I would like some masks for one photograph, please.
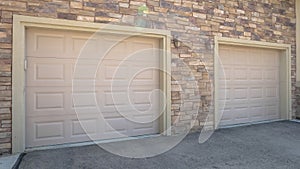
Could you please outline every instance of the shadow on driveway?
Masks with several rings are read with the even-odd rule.
[[[285,121],[277,122],[225,129],[217,130],[208,141],[203,144],[198,144],[199,133],[193,133],[188,135],[181,143],[171,150],[155,157],[138,159],[134,159],[117,156],[105,151],[96,145],[70,148],[66,148],[51,150],[37,151],[28,153],[23,159],[20,165],[20,169],[88,169],[145,169],[257,169],[300,169],[300,123]]]

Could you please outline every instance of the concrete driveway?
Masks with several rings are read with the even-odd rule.
[[[133,169],[137,168],[148,169],[257,169],[298,169],[300,166],[300,123],[286,121],[278,122],[217,130],[208,141],[203,144],[198,144],[199,133],[194,133],[189,135],[177,146],[173,149],[165,153],[155,157],[138,159],[134,159],[122,157],[109,153],[95,145],[71,148],[65,148],[53,150],[37,151],[28,153],[24,157],[20,165],[20,169],[74,169],[78,168],[87,169],[93,169],[97,168],[104,169]]]

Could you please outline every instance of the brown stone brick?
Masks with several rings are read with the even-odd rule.
[[[137,10],[135,9],[124,8],[120,8],[120,12],[121,14],[132,15],[137,15]]]
[[[76,20],[77,18],[78,17],[74,14],[64,13],[58,13],[57,16],[58,18],[63,19]]]
[[[7,120],[11,119],[11,114],[0,114],[0,120]],[[5,102],[3,101],[0,102],[0,106],[1,108],[1,103]],[[9,107],[11,106],[6,106]],[[10,103],[10,102],[9,101],[9,103]]]

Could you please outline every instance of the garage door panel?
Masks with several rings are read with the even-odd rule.
[[[58,58],[62,55],[66,55],[66,35],[63,34],[59,32],[51,30],[41,30],[37,32],[36,29],[28,29],[26,33],[27,33],[26,44],[27,45],[26,49],[26,56],[31,57],[54,57]],[[48,51],[53,51],[51,52]]]
[[[264,80],[271,81],[278,81],[279,77],[279,70],[278,72],[275,68],[273,69],[265,70],[263,73]],[[275,70],[277,71],[274,71]]]
[[[76,91],[72,93],[73,98],[74,98],[72,102],[75,106],[76,108],[93,107],[97,106],[96,94],[93,92],[78,92]]]
[[[238,67],[234,67],[236,68],[232,71],[233,75],[233,80],[246,80],[248,79],[247,72],[247,68]]]
[[[64,140],[65,130],[64,120],[58,119],[53,119],[49,120],[49,118],[42,118],[40,116],[38,120],[31,118],[27,118],[26,125],[27,129],[26,136],[26,146],[31,147],[35,144],[39,142],[47,142],[50,140]],[[30,132],[27,131],[30,130]]]
[[[234,100],[235,101],[247,99],[248,95],[248,88],[244,87],[245,88],[240,87],[239,88],[235,88],[232,90],[233,94],[232,97]]]
[[[265,58],[261,57],[262,53],[266,52],[260,49],[254,49],[256,50],[251,50],[251,54],[247,55],[249,56],[245,58],[247,58],[247,63],[248,67],[262,67],[260,66],[264,65],[263,59]],[[246,52],[250,49],[245,49],[246,51]],[[244,57],[243,54],[242,56]]]
[[[249,94],[250,92],[249,98],[252,99],[262,99],[264,95],[263,91],[264,91],[263,87],[253,87],[249,89]]]
[[[128,76],[130,72],[130,68],[132,67],[132,63],[127,61],[115,60],[103,60],[99,66],[99,69],[97,70],[97,74],[96,78],[101,82],[109,82],[109,84],[110,84],[112,80],[121,80],[119,81],[125,80],[125,81],[129,80],[129,78]]]
[[[71,137],[85,136],[86,134],[91,135],[96,135],[98,131],[99,125],[98,127],[99,120],[95,119],[80,119],[80,121],[76,119],[72,120],[72,130]]]
[[[27,57],[50,58],[71,58],[73,59],[78,57],[83,48],[90,50],[93,54],[99,47],[99,43],[96,38],[91,38],[92,33],[82,32],[76,32],[76,34],[73,32],[68,32],[60,31],[52,29],[43,29],[31,28],[26,30],[26,53]]]
[[[230,75],[219,77],[219,91],[223,95],[218,98],[219,105],[225,105],[225,110],[221,121],[221,125],[226,125],[259,121],[274,119],[279,119],[279,52],[276,50],[262,49],[242,47],[242,48],[234,46],[220,46],[220,54],[221,60],[231,59],[224,62],[223,67],[229,70]],[[228,90],[226,102],[224,104],[224,93],[225,85]],[[232,58],[236,61],[230,62]],[[245,54],[240,51],[243,50]]]
[[[72,69],[73,60],[65,59],[60,60],[56,59],[47,59],[49,58],[44,59],[32,58],[28,57],[27,60],[28,60],[27,77],[26,81],[27,81],[26,85],[29,86],[69,86],[71,85]]]
[[[265,90],[265,96],[269,98],[278,98],[278,91],[279,93],[278,88],[277,86],[274,87],[266,87]]]
[[[113,80],[114,81],[112,85],[125,86],[122,84],[120,85],[120,83],[125,83],[129,84],[132,80],[135,86],[136,85],[137,85],[153,83],[158,83],[157,79],[159,78],[159,70],[156,69],[157,65],[154,65],[155,61],[151,61],[151,64],[147,63],[139,62],[139,65],[136,64],[136,60],[135,62],[127,61],[105,60],[104,60],[99,67],[98,73],[96,78],[97,80],[97,84],[106,85],[111,84]]]
[[[248,71],[249,80],[259,81],[263,80],[263,69],[257,68],[249,68]]]
[[[26,136],[26,143],[27,147],[41,146],[47,144],[51,145],[56,144],[70,143],[88,141],[92,138],[96,138],[101,139],[99,136],[100,131],[99,130],[100,127],[99,124],[103,124],[97,115],[80,115],[78,120],[78,115],[67,115],[63,116],[54,116],[50,118],[46,116],[33,117],[27,118],[26,124],[27,128]],[[86,132],[89,134],[87,136]]]
[[[63,113],[70,111],[65,108],[70,104],[70,103],[66,97],[68,95],[66,90],[65,92],[62,88],[52,88],[49,90],[42,87],[38,88],[27,87],[27,91],[26,95],[27,105],[26,107],[27,115],[40,114],[38,115],[47,114],[53,115],[56,114],[65,114]]]
[[[93,53],[97,51],[98,48],[97,42],[98,44],[97,39],[93,38],[90,37],[90,35],[82,36],[77,36],[71,35],[71,53],[75,58],[78,57],[82,58],[87,55],[84,54],[86,53],[82,53],[80,52],[86,51],[90,51],[90,53]],[[90,56],[89,54],[88,56]]]
[[[64,93],[37,93],[35,94],[36,102],[36,109],[60,109],[64,107]]]
[[[270,50],[266,50],[265,52],[264,50],[264,55],[267,56],[262,58],[263,60],[263,64],[267,66],[270,66],[279,65],[279,57],[275,57],[273,56],[278,56],[278,51]]]
[[[105,118],[106,120],[104,132],[106,133],[117,132],[115,131],[125,134],[129,124],[128,123],[125,118],[119,117],[107,118],[109,117]]]
[[[267,110],[266,111],[266,107],[263,105],[251,105],[250,108],[251,112],[250,114],[251,118],[264,118],[265,115]]]
[[[97,72],[96,71],[98,66],[97,62],[99,62],[96,60],[78,60],[77,64],[74,66],[73,79],[84,80],[95,80],[95,76]]]
[[[55,137],[63,137],[64,135],[63,130],[64,132],[64,122],[62,121],[52,121],[54,122],[49,122],[39,123],[35,124],[36,135],[36,139],[47,139]]]

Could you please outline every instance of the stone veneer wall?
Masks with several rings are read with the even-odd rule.
[[[147,22],[143,26],[156,29],[169,29],[175,37],[184,42],[177,50],[172,44],[172,75],[176,76],[178,82],[172,81],[172,117],[173,125],[177,126],[176,130],[185,130],[190,124],[190,119],[196,119],[195,129],[200,127],[208,116],[210,120],[210,125],[212,125],[213,114],[212,95],[214,36],[219,36],[268,42],[292,44],[292,76],[293,110],[294,114],[296,110],[295,79],[295,31],[296,27],[295,10],[295,4],[294,0],[185,0],[76,0],[72,1],[58,0],[1,0],[0,3],[0,153],[11,153],[11,122],[12,114],[11,110],[12,100],[11,88],[12,52],[12,26],[13,14],[74,20],[89,22],[93,22],[106,23],[111,22],[115,24],[136,26],[138,7],[145,4],[149,7],[149,13],[145,16],[141,18]],[[196,115],[191,112],[199,105],[199,115]],[[186,69],[178,60],[182,60],[191,70]],[[197,97],[197,88],[199,90],[201,97]],[[198,88],[196,82],[198,82]]]

